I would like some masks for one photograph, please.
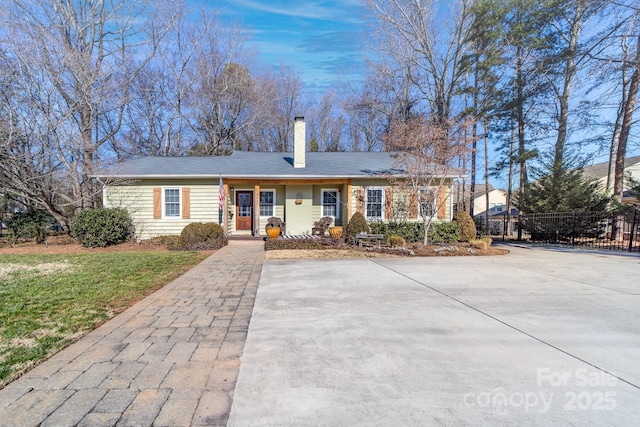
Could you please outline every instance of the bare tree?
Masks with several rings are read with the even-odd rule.
[[[366,77],[365,82],[357,88],[348,88],[350,95],[344,105],[344,109],[347,114],[347,127],[352,149],[359,151],[376,151],[383,148],[382,136],[389,130],[390,123],[397,119],[407,120],[418,113],[415,109],[419,102],[417,94],[413,88],[409,75],[410,70],[408,66],[401,66],[389,60],[380,59],[370,64],[370,70]]]
[[[196,56],[197,80],[192,97],[193,102],[191,106],[194,115],[192,127],[198,140],[197,145],[193,146],[190,152],[196,155],[216,155],[227,154],[235,150],[252,150],[254,142],[250,137],[256,134],[255,129],[256,125],[262,123],[262,118],[269,114],[275,94],[275,89],[269,78],[251,71],[255,53],[244,48],[246,36],[241,27],[235,26],[213,26],[203,39],[203,43]]]
[[[264,76],[264,85],[266,86],[270,79],[274,88],[268,92],[275,94],[271,106],[271,110],[265,117],[265,122],[263,126],[258,126],[263,130],[262,137],[268,144],[267,149],[282,152],[286,152],[293,149],[293,124],[292,117],[308,109],[302,100],[302,82],[298,74],[290,67],[281,62],[277,74],[271,76],[267,75]]]
[[[447,25],[435,20],[438,1],[432,0],[367,0],[368,7],[379,23],[377,50],[378,56],[391,58],[404,69],[409,71],[402,77],[410,80],[414,88],[420,92],[427,103],[429,115],[437,122],[448,123],[452,116],[453,100],[457,95],[458,85],[464,77],[464,69],[462,63],[468,44],[468,34],[471,21],[470,6],[472,0],[458,0],[451,9],[451,24]]]
[[[385,137],[385,144],[388,149],[397,152],[395,167],[403,172],[405,176],[398,178],[391,178],[396,184],[401,193],[408,194],[410,199],[417,201],[419,215],[424,225],[425,234],[423,243],[427,245],[429,229],[439,210],[444,208],[446,202],[451,180],[463,173],[458,167],[458,162],[460,158],[467,155],[470,148],[470,142],[467,138],[466,129],[470,126],[468,122],[454,122],[450,120],[445,123],[438,123],[420,116],[407,121],[401,120],[395,121],[392,125],[390,131]]]
[[[190,106],[198,76],[195,61],[205,36],[223,25],[215,13],[211,16],[202,12],[199,19],[190,15],[183,8],[173,20],[168,34],[158,46],[154,59],[147,64],[132,85],[130,99],[126,112],[123,136],[115,141],[113,148],[117,155],[141,154],[146,155],[179,155],[195,142],[192,128],[193,112]]]
[[[137,76],[154,55],[158,44],[166,34],[175,11],[171,3],[136,1],[115,1],[85,0],[74,2],[51,2],[44,0],[5,0],[2,4],[0,22],[3,49],[11,67],[1,72],[9,72],[21,100],[13,116],[22,119],[15,126],[19,131],[6,141],[2,159],[14,168],[12,172],[1,175],[7,189],[16,196],[45,208],[61,222],[65,224],[78,208],[95,206],[98,189],[91,176],[99,166],[104,147],[121,129],[130,89]]]
[[[325,93],[319,105],[314,106],[309,123],[309,132],[311,140],[318,144],[318,151],[345,151],[344,138],[344,133],[346,124],[344,111],[340,107],[342,103],[340,99],[340,94],[333,88]]]

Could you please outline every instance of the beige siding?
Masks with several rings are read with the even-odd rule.
[[[160,235],[179,234],[186,225],[193,222],[218,222],[218,180],[197,180],[146,180],[127,185],[108,187],[105,191],[105,207],[121,207],[127,209],[132,217],[139,237],[148,238]],[[325,185],[289,185],[261,186],[261,190],[276,190],[276,202],[275,215],[287,223],[287,234],[310,234],[314,222],[321,218],[321,189],[336,189],[340,191],[340,218],[335,222],[344,226],[349,222],[347,204],[347,184]],[[190,218],[154,218],[154,189],[164,187],[189,188],[190,196]],[[235,235],[235,191],[243,190],[254,191],[254,185],[234,185],[234,190],[229,189],[225,208],[228,213],[228,234]],[[359,188],[372,186],[384,188],[389,186],[387,179],[354,179],[352,183],[351,205],[350,210],[353,215],[357,210],[357,195]],[[447,221],[451,219],[451,197],[449,192],[445,209]],[[267,216],[259,219],[260,235],[264,235]],[[395,205],[401,196],[394,190],[394,213],[399,212]],[[302,194],[303,203],[296,205],[295,199],[298,193]]]
[[[275,214],[274,216],[279,218],[284,221],[285,218],[284,213],[285,191],[285,187],[280,185],[281,186],[270,186],[266,185],[268,186],[261,187],[261,191],[268,190],[275,190],[276,193],[275,198]],[[265,229],[269,216],[262,217],[261,215],[259,224],[260,230],[260,235],[265,235]]]
[[[351,212],[355,213],[357,210],[357,196],[360,188],[371,187],[375,187],[384,188],[390,186],[389,181],[384,179],[377,179],[367,180],[363,179],[355,180],[354,178],[353,182],[351,202]],[[397,190],[393,190],[393,204],[394,202],[393,210],[394,218],[384,218],[385,222],[392,219],[400,219],[400,209],[398,204],[403,196]],[[451,183],[447,189],[447,198],[445,204],[445,218],[440,221],[451,221],[452,217]],[[409,221],[418,221],[420,218],[408,218]],[[345,219],[345,226],[349,219]]]
[[[107,187],[105,203],[105,207],[118,207],[127,209],[133,220],[137,236],[144,239],[162,235],[179,234],[187,224],[195,222],[218,222],[218,210],[219,202],[217,181],[199,180],[144,180],[131,185]],[[154,219],[154,188],[161,188],[165,187],[180,188],[185,187],[190,189],[190,219],[174,218],[164,218]]]

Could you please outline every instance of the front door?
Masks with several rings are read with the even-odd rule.
[[[253,191],[236,191],[236,230],[241,231],[241,230],[252,231],[253,195]]]

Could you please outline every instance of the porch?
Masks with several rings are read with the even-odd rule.
[[[334,218],[334,225],[346,225],[354,210],[353,197],[353,185],[351,179],[267,180],[223,179],[225,201],[223,212],[223,227],[229,236],[264,237],[266,224],[269,217],[280,217],[286,224],[287,235],[310,235],[314,222],[325,216]]]

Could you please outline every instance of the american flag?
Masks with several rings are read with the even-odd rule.
[[[219,210],[222,211],[225,199],[225,194],[222,177],[220,174],[219,183]]]

